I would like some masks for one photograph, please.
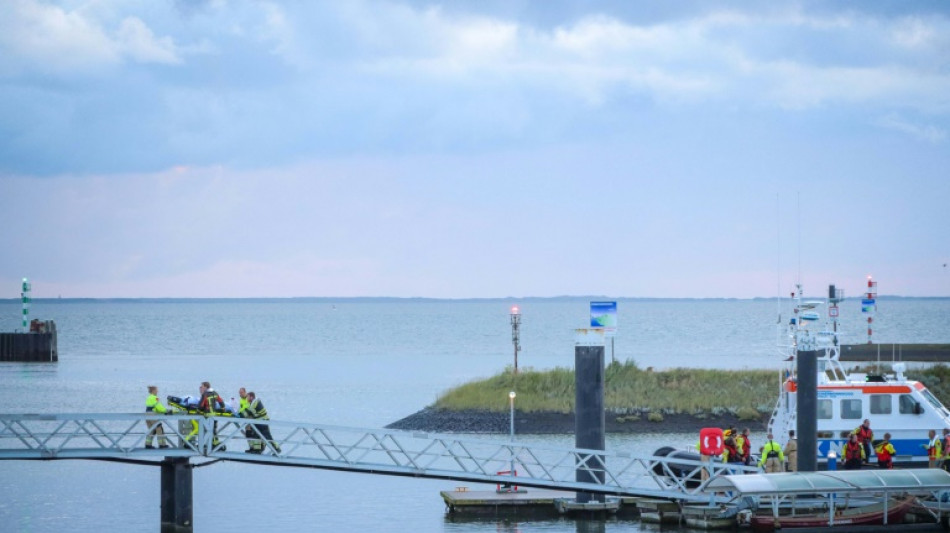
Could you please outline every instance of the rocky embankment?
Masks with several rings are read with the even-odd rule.
[[[510,413],[475,410],[452,411],[428,407],[407,417],[388,425],[388,429],[409,430],[443,433],[492,433],[507,434],[510,430]],[[703,427],[715,427],[726,428],[732,426],[739,428],[749,427],[753,431],[765,430],[765,420],[741,420],[729,413],[721,416],[707,415],[700,417],[688,414],[664,415],[662,421],[649,421],[646,417],[638,418],[612,416],[608,414],[605,418],[606,432],[611,433],[697,433]],[[527,413],[515,411],[515,433],[520,434],[570,434],[574,432],[574,413],[537,412]]]

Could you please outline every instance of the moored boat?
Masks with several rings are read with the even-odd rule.
[[[887,432],[895,449],[894,464],[904,466],[921,466],[927,463],[928,432],[933,429],[939,438],[945,428],[950,428],[950,411],[921,382],[909,379],[904,374],[907,366],[903,363],[892,364],[892,374],[847,373],[839,362],[840,349],[837,304],[842,300],[832,287],[825,302],[801,302],[802,292],[800,284],[794,294],[796,304],[787,326],[788,344],[782,356],[791,365],[784,372],[779,397],[767,427],[779,439],[784,439],[790,430],[796,429],[797,403],[797,379],[795,373],[796,340],[806,334],[818,347],[817,371],[817,454],[819,463],[826,464],[830,452],[839,453],[849,436],[865,419],[869,420],[876,442]],[[867,461],[873,463],[873,447]]]
[[[812,514],[775,516],[771,514],[761,514],[753,515],[750,519],[750,524],[753,530],[758,533],[766,533],[781,529],[820,528],[849,526],[892,525],[899,527],[905,515],[914,505],[916,500],[915,496],[908,496],[902,499],[894,499],[875,504],[859,507],[839,508],[831,507],[829,511]]]

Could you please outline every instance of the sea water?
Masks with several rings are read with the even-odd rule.
[[[368,300],[98,301],[42,300],[33,303],[30,316],[57,322],[60,362],[55,364],[0,363],[0,413],[98,412],[141,412],[148,385],[158,385],[161,396],[197,394],[200,381],[209,381],[226,400],[242,386],[257,392],[273,419],[378,429],[433,403],[441,392],[467,381],[493,375],[514,364],[510,320],[511,307],[518,304],[522,317],[519,368],[572,367],[574,329],[589,326],[589,299],[578,298],[512,300]],[[194,471],[194,515],[196,531],[274,530],[295,531],[576,531],[578,523],[567,519],[540,521],[460,520],[446,514],[439,492],[464,484],[474,491],[493,488],[464,483],[220,462]],[[619,300],[617,336],[607,344],[607,359],[634,360],[642,367],[780,368],[781,361],[777,323],[788,321],[788,311],[772,300]],[[138,531],[159,529],[159,468],[89,461],[0,461],[0,531]],[[872,336],[879,343],[950,343],[950,299],[880,299]],[[607,448],[646,454],[663,445],[688,446],[696,435],[608,435]],[[867,322],[856,299],[843,302],[841,330],[853,333],[844,343],[866,343]],[[0,300],[0,332],[20,329],[20,302]],[[570,448],[573,436],[522,436],[519,441]],[[659,529],[639,521],[608,520],[605,530],[650,531]],[[753,433],[753,443],[764,441],[762,433]]]

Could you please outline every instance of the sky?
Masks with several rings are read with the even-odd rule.
[[[882,295],[950,297],[950,3],[933,2],[449,1],[445,2],[196,0],[5,0],[0,12],[0,298],[19,298],[21,278],[31,279],[34,297],[334,297],[363,296],[475,298],[581,295],[624,297],[767,297],[789,293],[798,280],[807,294],[822,295],[830,283],[857,297],[872,274]]]

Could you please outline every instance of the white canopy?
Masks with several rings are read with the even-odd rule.
[[[922,492],[938,490],[950,490],[950,473],[940,469],[918,469],[872,470],[861,470],[731,475],[714,478],[705,488],[705,492],[737,492],[741,495],[761,495],[863,492]]]

